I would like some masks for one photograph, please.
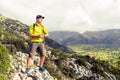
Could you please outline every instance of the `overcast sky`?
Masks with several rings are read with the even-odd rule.
[[[28,25],[29,25],[35,21],[35,18],[37,14],[40,14],[46,17],[45,18],[43,21],[43,24],[47,27],[48,31],[62,31],[60,30],[69,31],[76,31],[80,32],[97,30],[114,29],[120,29],[120,0],[0,0],[0,13],[8,17],[19,20]]]

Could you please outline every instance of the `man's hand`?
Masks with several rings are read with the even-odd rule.
[[[39,36],[40,38],[44,38],[45,36],[45,34],[40,34]]]
[[[48,37],[48,34],[40,34],[39,37],[44,38],[44,37]]]
[[[48,34],[40,34],[39,37],[44,38],[44,37],[48,37]]]

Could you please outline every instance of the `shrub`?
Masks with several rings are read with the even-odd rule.
[[[83,77],[76,80],[91,80],[91,79],[88,79],[86,77]],[[93,80],[93,79],[92,79]]]
[[[69,54],[65,53],[60,53],[59,56],[60,59],[63,60],[67,60],[69,58]]]
[[[94,63],[92,64],[93,66],[91,69],[93,73],[97,73],[103,75],[103,73],[102,66],[98,63]]]
[[[0,73],[0,80],[8,80],[4,75]]]
[[[80,65],[85,65],[86,60],[84,58],[80,58],[76,60],[75,63],[79,64]]]
[[[1,44],[0,45],[0,73],[4,73],[3,74],[7,72],[10,67],[10,62],[8,54],[8,51],[6,47]]]
[[[28,52],[28,45],[24,43],[27,43],[26,40],[22,39],[10,38],[8,39],[6,39],[2,42],[4,43],[14,45],[17,50],[17,51]]]
[[[68,67],[64,67],[62,71],[65,75],[71,78],[75,78],[76,76],[75,72],[72,68]]]
[[[61,80],[61,76],[58,74],[56,73],[58,73],[57,70],[60,71],[57,69],[56,68],[53,64],[52,66],[52,63],[48,57],[46,57],[44,65],[45,69],[48,70],[51,75],[55,78],[57,78],[57,80]]]

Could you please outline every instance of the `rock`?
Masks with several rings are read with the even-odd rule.
[[[75,70],[78,71],[77,66],[74,62],[70,61],[72,62],[69,62],[69,66]]]
[[[46,69],[43,73],[39,72],[39,68],[37,66],[39,62],[39,56],[34,56],[32,66],[30,72],[26,74],[25,72],[26,66],[26,60],[28,56],[29,55],[21,52],[16,52],[16,53],[13,58],[13,56],[10,56],[11,61],[11,65],[15,72],[16,73],[10,74],[9,78],[10,76],[11,80],[57,80],[57,78],[54,79]],[[86,77],[85,78],[85,79],[90,80],[116,80],[116,77],[113,75],[106,72],[104,72],[104,76],[106,77],[104,77],[101,75],[96,73],[92,73],[91,69],[92,65],[90,63],[86,62],[86,66],[76,64],[75,61],[76,59],[73,58],[72,60],[72,58],[66,61],[64,60],[60,60],[60,64],[66,66],[70,67],[71,68],[75,71],[76,77],[75,79],[70,79],[68,78],[68,80],[74,80],[82,78]],[[53,56],[51,54],[51,52],[48,52],[49,57]],[[54,62],[55,58],[56,57],[52,58]],[[67,80],[67,79],[63,79],[66,80]]]
[[[39,72],[39,68],[33,64],[34,65],[29,72],[30,73],[25,73],[26,66],[25,68],[26,64],[26,60],[28,55],[24,53],[20,52],[16,52],[15,56],[14,54],[14,59],[11,55],[10,57],[12,60],[11,61],[11,65],[14,70],[15,70],[15,74],[10,74],[10,76],[11,80],[53,80],[55,79],[51,76],[47,70],[46,69],[43,73]],[[36,57],[34,61],[35,61],[37,65],[37,61],[40,61],[38,60],[39,58],[40,57]],[[23,63],[21,64],[19,64],[19,61]]]
[[[78,79],[83,77],[87,77],[87,80],[116,80],[116,77],[114,75],[106,73],[105,71],[105,74],[106,78],[99,74],[93,73],[92,74],[91,68],[94,66],[90,64],[91,63],[86,62],[86,66],[81,65],[77,65],[74,61],[76,60],[69,60],[71,61],[67,61],[69,62],[67,63],[70,67],[76,71],[77,72],[75,72],[77,77],[75,78]]]
[[[90,70],[93,66],[91,64],[87,62],[86,63],[86,68]]]
[[[47,51],[48,58],[49,57],[51,57],[51,51]]]
[[[113,75],[106,72],[104,72],[106,77],[110,80],[116,80],[116,77]]]
[[[16,73],[13,78],[13,80],[21,80],[20,76],[18,76],[20,75]]]

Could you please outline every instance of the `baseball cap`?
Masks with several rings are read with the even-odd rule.
[[[36,19],[40,18],[44,19],[45,18],[41,15],[38,15],[37,14]]]

